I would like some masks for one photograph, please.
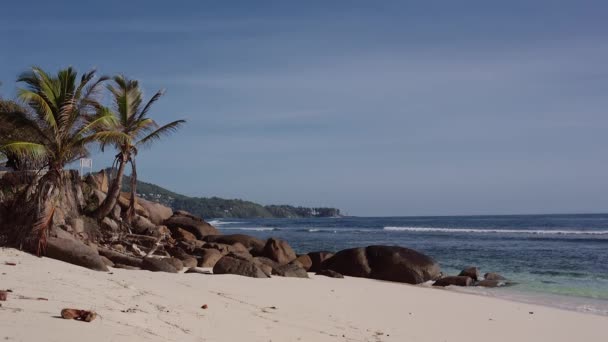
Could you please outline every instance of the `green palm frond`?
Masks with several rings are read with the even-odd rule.
[[[48,156],[49,152],[47,148],[41,144],[30,142],[10,142],[4,145],[0,146],[0,150],[5,154],[9,153],[27,158],[35,160],[43,160]]]
[[[136,146],[144,146],[144,147],[148,146],[155,141],[159,140],[163,137],[171,134],[177,131],[187,121],[183,120],[176,120],[157,129],[139,141],[137,142]]]
[[[35,114],[36,113],[40,120],[44,121],[47,125],[55,131],[57,131],[57,122],[53,110],[45,98],[40,94],[30,90],[24,89],[18,89],[18,97],[24,102],[34,109]]]

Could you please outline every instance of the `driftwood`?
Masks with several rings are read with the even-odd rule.
[[[158,247],[162,245],[161,241],[164,240],[165,236],[165,234],[164,234],[159,237],[154,240],[156,240],[154,245],[150,251],[148,252],[147,256],[150,256],[154,254],[158,248]]]
[[[148,255],[144,252],[143,250],[142,252],[142,247],[139,246],[135,244],[132,244],[131,247],[136,253],[143,257]]]

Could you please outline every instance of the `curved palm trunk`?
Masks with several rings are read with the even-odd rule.
[[[135,160],[134,158],[131,158],[130,161],[132,167],[131,180],[131,191],[129,207],[127,212],[126,219],[127,223],[130,225],[132,222],[135,215],[136,188],[137,180],[137,174]]]
[[[105,199],[102,203],[98,209],[97,214],[97,219],[102,220],[110,214],[114,208],[120,195],[124,173],[128,159],[122,154],[119,160],[119,165],[116,177],[112,183]]]

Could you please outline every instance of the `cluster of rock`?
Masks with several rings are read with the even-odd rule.
[[[47,239],[46,256],[100,271],[108,271],[108,267],[176,273],[186,268],[188,272],[203,273],[199,268],[212,268],[213,274],[232,274],[257,278],[267,278],[273,276],[308,278],[308,272],[335,278],[350,276],[413,284],[434,281],[434,286],[446,286],[450,285],[467,286],[473,285],[493,287],[504,283],[503,278],[495,274],[488,274],[480,280],[478,268],[472,267],[453,277],[442,277],[439,266],[433,259],[415,250],[396,246],[373,246],[345,249],[334,254],[327,251],[319,251],[298,255],[286,241],[274,238],[263,240],[243,234],[222,235],[217,229],[202,219],[184,211],[175,211],[163,205],[138,198],[136,202],[136,214],[132,224],[126,225],[121,221],[122,214],[129,206],[129,194],[121,194],[114,211],[100,222],[86,215],[104,201],[109,183],[107,175],[102,172],[90,177],[83,183],[74,179],[71,192],[75,194],[66,208],[60,208],[61,215],[54,217],[53,229]]]
[[[480,276],[480,272],[478,267],[471,266],[466,268],[460,272],[458,276],[446,276],[439,279],[433,283],[433,286],[438,286],[442,287],[449,286],[469,286],[492,287],[496,287],[510,285],[506,278],[497,273],[486,273],[482,279]]]

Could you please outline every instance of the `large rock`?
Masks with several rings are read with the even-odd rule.
[[[312,262],[311,258],[308,255],[304,254],[306,255],[301,255],[297,257],[294,261],[294,263],[296,263],[301,266],[301,267],[307,271],[312,267]]]
[[[296,259],[296,254],[286,241],[274,238],[268,239],[264,248],[264,252],[263,256],[273,260],[281,264],[286,264]]]
[[[174,233],[177,228],[181,228],[186,230],[195,235],[197,239],[202,240],[205,236],[212,235],[220,235],[219,231],[214,227],[202,219],[181,211],[177,211],[173,216],[168,219],[164,221],[164,225],[166,226]]]
[[[150,221],[156,225],[161,225],[166,220],[170,218],[173,214],[173,210],[168,207],[156,202],[149,201],[139,198],[138,203],[147,211],[149,215],[148,217]]]
[[[135,215],[133,222],[133,227],[135,232],[139,234],[150,235],[154,233],[157,228],[158,227],[147,218],[139,215]]]
[[[182,261],[184,268],[191,269],[189,268],[194,268],[198,266],[198,260],[195,258],[191,256],[189,257],[188,257],[180,259]]]
[[[119,195],[117,203],[121,206],[123,210],[127,210],[130,204],[131,193],[127,192],[123,192]],[[137,196],[135,199],[135,213],[141,216],[148,217],[149,215],[147,211],[139,204],[139,199]]]
[[[416,284],[439,278],[440,274],[440,269],[438,264],[431,258],[421,253],[411,249],[397,246],[369,246],[367,247],[353,248],[344,250],[337,253],[322,264],[322,269],[330,269],[347,276],[362,277],[382,280]]]
[[[173,257],[169,258],[162,259],[164,260],[168,263],[172,265],[177,271],[181,271],[184,267],[184,266],[183,262],[180,259]]]
[[[198,267],[214,267],[217,262],[217,261],[221,259],[223,255],[222,252],[216,249],[202,249],[200,252],[200,257],[198,260]]]
[[[248,259],[234,254],[230,254],[225,256],[224,256],[214,265],[213,270],[213,274],[232,274],[256,278],[267,278],[270,276],[264,272],[252,259]]]
[[[335,254],[327,251],[319,251],[317,252],[311,252],[307,254],[312,262],[311,266],[308,271],[313,272],[319,272],[322,268],[321,266],[324,261],[330,258]]]
[[[169,258],[155,258],[147,257],[143,259],[141,268],[145,270],[156,272],[161,272],[176,273],[179,271],[173,265]]]
[[[308,278],[308,275],[305,269],[295,263],[289,263],[291,264],[280,265],[275,269],[272,270],[272,274],[284,277]]]
[[[81,242],[76,240],[64,239],[51,237],[47,238],[46,255],[47,257],[59,260],[98,271],[108,271],[108,268],[95,250]]]
[[[188,231],[182,228],[177,227],[179,228],[174,229],[173,232],[172,237],[178,240],[182,240],[191,241],[197,240],[196,236]]]
[[[232,245],[236,243],[240,243],[250,250],[257,250],[262,251],[265,245],[265,241],[262,240],[255,237],[242,234],[230,234],[228,235],[210,235],[205,237],[203,241]]]
[[[95,188],[95,189],[105,193],[107,193],[109,188],[109,177],[105,169],[96,173],[89,175],[86,180],[87,183]]]
[[[477,281],[479,278],[479,273],[480,273],[478,268],[473,266],[471,266],[466,268],[460,272],[459,276],[467,276],[471,278],[475,281]]]
[[[138,268],[142,268],[142,264],[143,260],[142,259],[127,255],[102,247],[98,247],[99,254],[109,259],[114,263],[118,265],[124,265]]]
[[[120,231],[120,227],[119,223],[108,217],[105,217],[101,222],[101,227],[107,231],[113,232],[117,232]]]
[[[323,270],[321,270],[315,274],[318,275],[334,278],[343,278],[345,277],[341,274],[332,270],[327,269]]]
[[[433,285],[434,286],[438,286],[443,287],[452,285],[455,286],[471,286],[474,282],[472,278],[468,276],[448,276],[437,280]]]
[[[490,272],[491,273],[486,273],[484,276],[484,280],[506,280],[506,278],[499,274],[498,273]]]
[[[475,286],[486,287],[492,288],[506,285],[506,282],[501,280],[491,280],[485,279],[475,283]]]

